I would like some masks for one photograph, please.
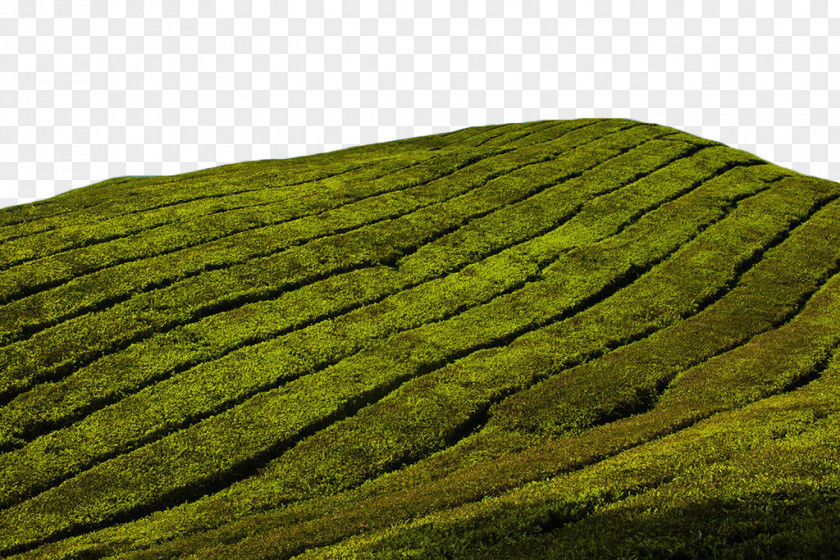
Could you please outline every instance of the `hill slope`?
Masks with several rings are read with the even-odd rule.
[[[780,168],[753,155],[665,127],[618,119],[583,119],[482,127],[299,158],[241,163],[177,176],[119,178],[0,213],[0,551],[23,558],[288,558],[434,558],[708,556],[759,557],[840,552],[840,201],[840,185]]]

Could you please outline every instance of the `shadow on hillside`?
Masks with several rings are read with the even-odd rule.
[[[763,559],[840,559],[840,500],[838,495],[828,496],[815,493],[811,495],[797,494],[774,494],[750,501],[712,501],[681,507],[675,505],[657,510],[629,506],[599,513],[577,522],[553,528],[548,527],[541,533],[521,541],[499,546],[491,551],[483,550],[476,558],[566,559],[585,558],[634,558],[702,559],[713,558]]]

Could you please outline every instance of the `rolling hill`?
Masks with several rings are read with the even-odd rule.
[[[745,152],[671,128],[622,119],[577,119],[479,127],[291,159],[239,163],[175,176],[115,178],[35,203],[0,210],[0,556],[30,559],[287,558],[833,558],[840,547],[840,184],[790,171]]]

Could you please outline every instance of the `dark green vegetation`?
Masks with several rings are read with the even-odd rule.
[[[834,557],[840,547],[840,185],[780,168],[745,152],[664,127],[617,119],[584,119],[483,127],[293,159],[242,163],[171,177],[118,178],[0,214],[0,554],[31,558],[377,558]]]

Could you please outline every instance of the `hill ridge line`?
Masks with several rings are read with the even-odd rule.
[[[573,558],[728,554],[781,559],[786,551],[840,553],[832,528],[840,509],[831,507],[840,472],[840,332],[840,184],[785,169],[746,151],[666,126],[628,119],[590,118],[488,125],[283,160],[244,162],[169,176],[113,178],[42,202],[0,210],[0,553],[0,558],[256,558],[540,557],[550,551]],[[819,511],[814,526],[795,519]]]

